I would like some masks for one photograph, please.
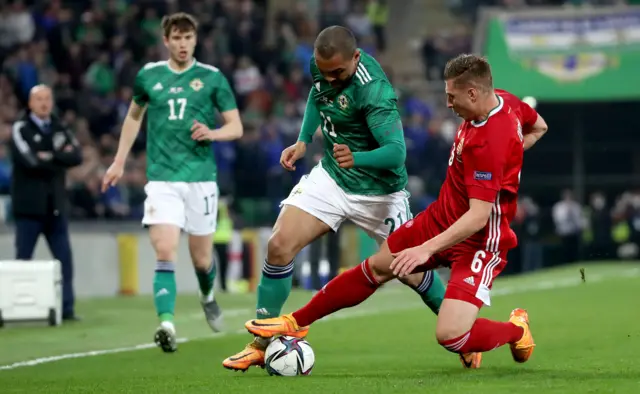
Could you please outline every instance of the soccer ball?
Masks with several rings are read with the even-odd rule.
[[[309,375],[315,363],[315,357],[313,349],[308,342],[303,339],[287,336],[282,336],[276,338],[270,343],[265,352],[265,366],[268,373],[273,376],[288,376]]]

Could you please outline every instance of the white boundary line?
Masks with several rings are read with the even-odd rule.
[[[71,359],[90,357],[129,352],[148,349],[156,347],[155,343],[147,343],[134,346],[58,355],[33,359],[0,366],[0,371],[10,370]],[[499,288],[491,292],[493,296],[500,296],[532,292],[550,289],[567,288],[581,285],[581,279],[573,277],[567,277],[556,280],[546,280],[522,286]],[[348,309],[324,318],[320,322],[342,319],[347,319],[406,310],[412,310],[422,308],[424,304],[416,302],[409,302],[402,305],[390,305],[386,307]],[[640,275],[640,268],[632,268],[615,273],[592,275],[587,278],[589,283],[599,282],[609,278],[635,277]],[[189,338],[178,338],[178,344],[197,340],[217,338],[246,333],[245,328],[235,331],[223,332],[201,337]]]

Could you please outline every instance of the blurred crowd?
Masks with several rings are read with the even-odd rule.
[[[107,0],[88,3],[56,0],[28,5],[19,0],[3,4],[0,10],[0,124],[0,193],[7,193],[11,170],[6,145],[11,133],[11,125],[23,109],[30,89],[39,82],[53,86],[58,114],[72,129],[83,148],[83,164],[68,172],[68,187],[73,218],[135,219],[142,215],[145,178],[145,130],[136,141],[123,183],[104,195],[99,192],[101,176],[114,157],[121,125],[131,98],[133,81],[139,68],[147,62],[167,58],[159,27],[161,16],[178,10],[178,2]],[[316,141],[305,161],[291,175],[278,166],[281,149],[296,141],[310,84],[308,67],[315,37],[322,28],[335,24],[347,25],[355,32],[363,49],[374,55],[385,50],[385,24],[387,9],[384,1],[335,0],[299,1],[296,7],[278,12],[270,29],[267,22],[266,3],[258,0],[196,0],[179,2],[179,10],[193,13],[200,21],[199,42],[195,56],[199,61],[215,65],[225,74],[236,94],[245,127],[245,136],[239,141],[212,144],[219,167],[219,182],[223,194],[232,195],[239,211],[263,212],[249,221],[270,222],[277,211],[277,204],[321,156],[321,141]],[[446,169],[443,165],[455,127],[452,121],[436,116],[429,106],[416,97],[402,94],[402,88],[398,90],[407,127],[410,172],[423,177],[411,184],[418,191],[437,191]],[[427,197],[416,202],[421,206],[430,202]],[[424,157],[433,158],[425,164]]]

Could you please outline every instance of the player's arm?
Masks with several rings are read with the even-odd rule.
[[[397,107],[397,99],[392,87],[388,83],[381,81],[375,81],[365,86],[361,98],[364,102],[363,107],[368,127],[379,144],[379,148],[366,152],[353,152],[354,167],[384,169],[394,169],[403,166],[406,158],[406,148],[402,123]]]
[[[136,77],[133,90],[133,98],[130,104],[128,112],[124,120],[121,131],[117,150],[114,161],[107,170],[103,178],[101,189],[103,193],[107,191],[109,187],[115,186],[123,175],[126,161],[129,153],[138,135],[143,118],[149,101],[149,97],[145,89],[144,74],[145,69],[143,68]]]
[[[470,198],[469,203],[469,210],[464,214],[451,226],[446,230],[440,234],[426,242],[425,246],[429,251],[431,255],[447,249],[463,241],[484,228],[488,222],[494,203],[475,198]]]
[[[134,82],[132,102],[130,104],[129,109],[122,126],[118,147],[114,161],[114,164],[123,169],[129,153],[138,135],[147,106],[149,98],[145,88],[145,76],[146,78],[145,67],[138,72]]]
[[[129,153],[138,135],[140,128],[146,109],[146,104],[134,97],[133,101],[131,103],[127,114],[124,120],[120,135],[118,147],[114,162],[120,165],[124,166]]]
[[[239,111],[236,109],[225,111],[221,113],[224,121],[224,125],[216,130],[214,130],[214,141],[229,141],[238,139],[242,137],[243,133],[243,127],[240,116]]]
[[[235,140],[241,138],[243,134],[243,127],[236,101],[232,90],[226,78],[221,72],[217,72],[215,76],[218,80],[218,84],[214,90],[213,100],[216,107],[220,112],[224,121],[224,125],[216,130],[214,130],[214,141],[226,141]]]
[[[12,129],[12,137],[10,141],[11,157],[26,167],[32,170],[40,170],[48,172],[55,169],[51,162],[52,156],[51,152],[38,152],[36,142],[32,139],[28,138],[24,130],[27,125],[24,120],[19,120],[14,123]]]
[[[82,155],[80,145],[78,141],[68,129],[64,130],[65,139],[62,145],[58,148],[54,149],[53,156],[56,163],[66,168],[73,167],[82,164]]]
[[[538,114],[535,122],[524,136],[524,150],[527,150],[534,146],[544,135],[547,131],[548,127],[544,119]]]
[[[304,114],[300,132],[297,142],[283,150],[280,160],[280,163],[282,167],[289,171],[295,171],[296,169],[295,162],[305,155],[307,144],[312,142],[313,137],[319,128],[321,121],[321,116],[313,100],[313,87],[309,94]]]
[[[479,145],[469,146],[467,150],[462,153],[462,160],[464,164],[464,181],[469,199],[469,209],[455,223],[442,233],[426,242],[425,247],[430,253],[434,254],[458,244],[484,228],[488,222],[495,202],[502,185],[503,172],[508,156],[509,142],[495,138]]]
[[[313,136],[316,132],[321,123],[321,117],[319,112],[313,100],[313,87],[309,94],[305,109],[300,133],[297,141],[306,144],[312,143]]]
[[[522,115],[524,140],[524,149],[527,150],[531,148],[547,131],[548,127],[544,119],[538,114],[536,110],[527,103],[523,101],[520,101],[520,111]]]

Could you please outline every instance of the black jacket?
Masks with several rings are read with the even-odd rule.
[[[44,133],[27,112],[22,118],[13,124],[11,143],[11,153],[13,164],[13,172],[11,190],[12,206],[14,217],[58,215],[66,215],[67,211],[68,199],[66,193],[65,180],[66,170],[71,167],[79,165],[82,161],[80,146],[72,134],[55,116],[51,117],[50,133]]]

